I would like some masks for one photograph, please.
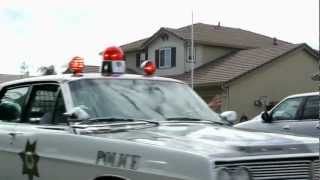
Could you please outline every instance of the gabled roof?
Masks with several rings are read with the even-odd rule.
[[[143,43],[149,38],[145,38],[143,39],[129,43],[121,46],[122,49],[127,52],[137,50],[141,48]]]
[[[241,29],[221,26],[210,25],[201,23],[196,23],[198,24],[194,24],[194,39],[195,43],[203,44],[207,45],[216,46],[228,47],[242,49],[255,48],[273,45],[274,39],[270,37],[245,30]],[[191,25],[176,29],[170,28],[162,28],[150,37],[143,39],[121,46],[125,52],[140,50],[144,48],[155,39],[162,33],[169,33],[185,41],[189,41],[191,32]],[[284,41],[278,40],[276,42],[280,45],[287,44],[291,44]]]
[[[238,78],[268,63],[297,49],[302,48],[304,49],[316,58],[316,54],[311,53],[314,52],[310,47],[305,44],[284,44],[282,45],[275,45],[267,47],[246,50],[242,50],[235,52],[229,54],[223,57],[212,61],[208,63],[201,66],[194,70],[194,85],[211,84],[219,84],[229,82]],[[171,76],[172,77],[186,82],[190,82],[190,71],[181,75]]]

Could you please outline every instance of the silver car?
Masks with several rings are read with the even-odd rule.
[[[319,137],[320,133],[319,110],[319,92],[308,93],[298,94],[292,95],[285,98],[272,109],[268,112],[264,112],[260,114],[251,120],[235,125],[235,127],[245,129],[257,130],[267,132],[286,133],[316,137]]]

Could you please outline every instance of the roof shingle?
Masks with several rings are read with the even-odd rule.
[[[121,47],[123,50],[129,52],[127,51],[132,51],[140,49],[141,46],[142,48],[143,43],[149,38],[145,38],[143,39],[129,43],[121,46]]]
[[[207,45],[228,47],[235,48],[244,49],[261,47],[273,45],[274,39],[267,36],[244,30],[237,28],[233,28],[221,26],[210,25],[201,23],[196,23],[198,24],[194,24],[194,42]],[[148,43],[148,41],[152,42],[153,37],[156,36],[161,29],[163,29],[175,35],[184,40],[189,41],[191,36],[190,34],[191,30],[191,25],[176,29],[170,28],[162,28],[156,33],[152,36],[148,38],[143,39],[121,46],[125,52],[131,51],[138,50],[142,48]],[[277,40],[278,45],[291,44],[281,40]]]
[[[292,51],[303,45],[301,44],[286,44],[282,45],[272,46],[247,50],[241,50],[237,52],[231,53],[225,57],[214,60],[194,70],[194,84],[202,84],[213,83],[211,84],[227,82],[239,77],[275,59],[280,56]],[[181,75],[173,76],[172,77],[186,82],[190,82],[190,71]]]
[[[221,26],[217,26],[200,23],[196,23],[198,24],[194,24],[194,38],[195,42],[204,44],[222,46],[226,47],[241,48],[252,48],[268,46],[273,45],[273,39],[267,36],[244,30],[237,28],[233,28]],[[186,40],[190,40],[191,25],[177,29],[171,29],[171,31],[175,33],[179,36]],[[288,44],[288,43],[280,40],[276,40],[278,44]]]

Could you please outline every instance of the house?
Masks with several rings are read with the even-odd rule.
[[[242,29],[226,27],[218,25],[211,25],[200,23],[194,24],[194,85],[195,89],[204,100],[209,101],[214,95],[218,94],[223,97],[224,105],[223,110],[233,110],[237,111],[239,115],[250,118],[264,110],[265,105],[270,105],[280,100],[287,95],[292,94],[317,90],[316,84],[311,78],[318,70],[317,52],[311,48],[306,44],[294,44]],[[146,60],[151,60],[157,65],[157,75],[171,77],[190,83],[191,56],[190,37],[191,25],[175,29],[171,28],[161,28],[150,37],[126,44],[121,46],[125,53],[128,68],[139,73],[143,73],[139,67],[142,62]]]

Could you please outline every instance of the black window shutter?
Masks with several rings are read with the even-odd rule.
[[[140,53],[136,53],[136,67],[140,67]]]
[[[155,57],[156,67],[159,68],[159,49],[155,50]]]
[[[145,60],[148,60],[148,49],[146,49],[145,52]]]
[[[176,47],[172,47],[171,50],[171,65],[172,67],[176,67]]]

